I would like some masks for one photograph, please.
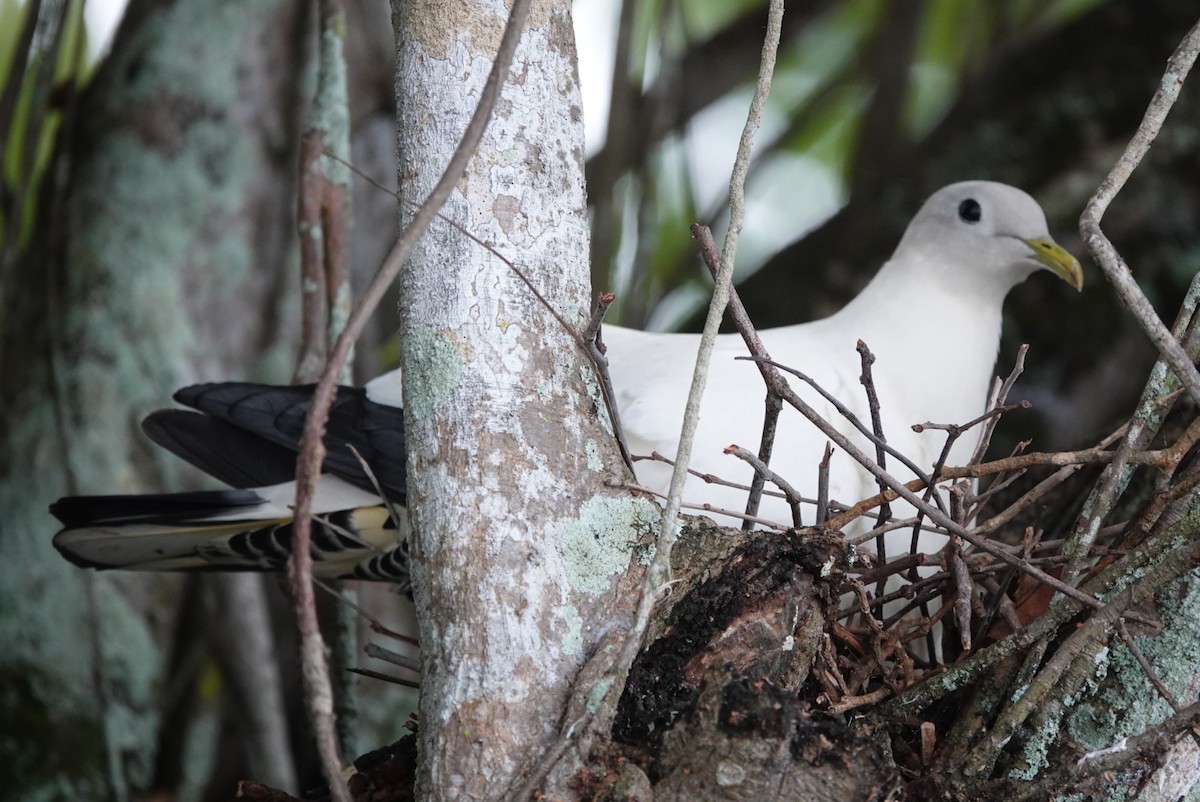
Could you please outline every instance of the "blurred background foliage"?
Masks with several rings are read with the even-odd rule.
[[[1041,199],[1053,233],[1081,256],[1074,223],[1084,201],[1136,124],[1165,61],[1194,12],[1188,2],[930,0],[898,3],[881,0],[813,0],[788,7],[781,56],[748,187],[748,215],[736,269],[743,296],[759,326],[794,323],[830,314],[856,293],[888,254],[913,211],[932,190],[955,179],[990,178],[1019,185]],[[687,226],[700,220],[723,232],[728,174],[758,60],[765,3],[754,0],[581,0],[575,3],[588,135],[587,175],[593,227],[593,289],[617,293],[609,321],[656,330],[696,329],[711,286],[692,245]],[[3,171],[0,288],[35,228],[39,194],[60,122],[73,112],[78,91],[91,72],[79,0],[28,4],[0,1],[0,66],[5,85],[0,114]],[[1134,376],[1150,354],[1109,299],[1099,275],[1090,271],[1082,300],[1038,279],[1014,293],[1003,354],[1010,358],[1018,341],[1033,342],[1028,392],[1038,400],[1046,446],[1078,443],[1127,407],[1133,389],[1114,376],[1130,357]],[[1159,146],[1110,215],[1109,225],[1152,299],[1169,316],[1200,250],[1188,225],[1197,199],[1186,159],[1196,128],[1187,90]],[[385,186],[394,186],[390,32],[384,0],[347,3],[355,166]],[[360,282],[377,264],[394,233],[395,206],[391,197],[361,179],[355,185],[355,262]],[[382,314],[360,353],[360,374],[372,375],[395,362],[394,323]],[[41,23],[29,26],[29,8],[40,9]],[[281,249],[278,270],[295,255]]]
[[[911,215],[930,192],[951,181],[983,177],[1021,186],[1043,202],[1053,235],[1088,264],[1076,231],[1078,214],[1134,130],[1159,80],[1166,59],[1195,20],[1195,6],[1185,2],[992,2],[847,0],[788,4],[781,56],[748,187],[748,212],[736,269],[742,296],[758,326],[784,325],[826,316],[852,298],[886,259]],[[616,291],[619,322],[657,329],[698,329],[710,282],[685,231],[690,221],[708,222],[721,235],[726,215],[726,182],[761,47],[763,3],[662,2],[618,4],[608,117],[600,135],[589,140],[588,180],[593,216],[593,287]],[[1036,448],[1076,447],[1117,424],[1139,390],[1153,352],[1112,298],[1102,276],[1089,265],[1083,295],[1036,276],[1011,295],[999,369],[1006,371],[1020,342],[1032,343],[1027,374],[1017,392],[1035,402],[1035,410],[1011,424],[999,447],[1033,434]],[[1199,91],[1192,82],[1150,157],[1110,212],[1105,225],[1161,314],[1170,319],[1196,266],[1197,179],[1194,154]]]
[[[1021,186],[1043,202],[1055,237],[1085,262],[1083,294],[1037,275],[1010,296],[998,370],[1006,373],[1020,341],[1033,344],[1018,393],[1036,405],[1005,422],[1008,442],[1033,435],[1036,449],[1083,446],[1124,420],[1154,353],[1084,255],[1076,230],[1077,215],[1126,144],[1162,76],[1163,65],[1199,13],[1193,0],[793,0],[786,9],[781,56],[748,187],[748,216],[737,263],[740,290],[755,323],[764,328],[827,316],[855,295],[890,253],[909,218],[928,194],[950,181],[985,177]],[[610,321],[658,329],[695,329],[710,287],[687,230],[697,220],[723,232],[728,174],[758,64],[765,13],[763,0],[577,0],[575,7],[588,132],[587,175],[593,227],[593,289],[617,293]],[[83,30],[84,13],[105,4],[75,0],[0,0],[0,412],[0,490],[29,465],[31,439],[51,462],[64,446],[27,433],[37,407],[12,388],[41,387],[41,348],[56,348],[59,308],[43,301],[79,269],[61,259],[76,232],[63,222],[62,209],[80,189],[80,170],[106,129],[134,126],[135,106],[104,118],[104,94],[136,78],[138,61],[116,57],[153,50],[142,24],[167,5],[209,13],[207,0],[133,0],[106,61],[107,34]],[[286,382],[292,366],[260,357],[264,348],[295,348],[296,240],[275,234],[295,213],[295,146],[311,92],[313,23],[272,23],[253,45],[263,50],[244,70],[286,71],[287,81],[260,81],[252,109],[283,108],[267,123],[264,150],[277,162],[254,177],[271,209],[240,210],[239,228],[220,235],[256,241],[251,271],[233,281],[255,282],[255,291],[188,292],[172,323],[198,331],[153,391],[143,390],[116,423],[94,407],[59,417],[136,441],[136,418],[167,400],[172,382],[234,377]],[[1170,321],[1200,258],[1200,78],[1191,79],[1148,159],[1110,209],[1104,227],[1165,319]],[[395,186],[394,53],[387,0],[347,0],[346,49],[354,167],[384,187]],[[361,286],[396,236],[396,201],[368,180],[354,181],[354,271]],[[24,536],[49,571],[62,568],[47,544],[55,526],[44,510],[54,495],[113,484],[106,476],[34,485],[30,533],[0,532],[0,550]],[[217,713],[223,756],[218,779],[174,776],[182,798],[220,797],[238,771],[239,705],[226,702]],[[385,307],[357,351],[359,379],[394,365],[394,318]],[[184,141],[197,121],[193,107],[174,98],[157,106],[137,130]],[[54,774],[53,753],[0,732],[0,746],[24,743],[27,772]],[[153,489],[164,482],[162,467],[141,457],[142,477],[122,475],[124,490]],[[120,774],[144,788],[144,776],[118,765],[111,753],[74,762]],[[56,726],[78,720],[49,709],[41,720],[45,746],[57,742]],[[164,711],[156,739],[160,779],[167,728],[187,729]],[[99,283],[75,301],[103,308],[105,286]],[[27,784],[31,798],[54,798],[35,778]],[[246,320],[264,321],[256,336],[238,336]],[[212,67],[197,56],[192,65],[197,83]],[[81,575],[56,572],[60,590]],[[59,369],[86,349],[66,350]],[[204,273],[186,286],[207,287]],[[258,119],[241,109],[243,125]]]
[[[39,194],[65,110],[73,106],[70,97],[87,80],[91,68],[82,13],[83,0],[49,3],[43,12],[36,4],[25,4],[11,0],[0,0],[0,117],[0,265],[0,291],[4,286],[7,269],[19,252],[30,244],[39,206]]]

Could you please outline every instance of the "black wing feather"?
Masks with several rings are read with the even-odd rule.
[[[393,501],[403,503],[406,496],[405,446],[402,409],[372,402],[363,388],[338,387],[331,410],[324,440],[327,455],[322,468],[370,492],[377,489],[363,469],[354,451],[366,461],[379,484]],[[230,382],[197,385],[180,390],[174,396],[176,400],[297,453],[315,385],[276,386],[251,383]]]
[[[191,521],[215,514],[229,512],[230,508],[253,507],[263,504],[265,500],[255,492],[247,490],[222,490],[140,495],[113,495],[65,497],[51,504],[50,511],[66,528],[143,523],[173,524]]]
[[[171,409],[155,411],[142,421],[142,429],[152,441],[222,482],[234,488],[252,488],[283,483],[294,479],[296,472],[296,452],[266,440],[237,426],[214,417],[189,410]]]

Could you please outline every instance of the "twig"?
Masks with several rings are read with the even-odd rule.
[[[1113,169],[1097,189],[1086,206],[1080,220],[1079,229],[1085,245],[1095,261],[1102,269],[1124,304],[1133,314],[1167,363],[1180,379],[1194,400],[1200,403],[1200,374],[1179,342],[1164,325],[1134,279],[1128,266],[1100,228],[1101,219],[1110,204],[1149,149],[1177,98],[1181,88],[1200,51],[1200,23],[1189,31],[1169,60],[1164,75],[1140,125]]]
[[[1026,470],[1022,469],[1000,476],[994,481],[988,484],[987,488],[981,493],[977,493],[973,498],[974,506],[970,514],[970,520],[977,520],[986,506],[996,494],[1003,491],[1027,474]]]
[[[1003,407],[1015,383],[1024,370],[1024,362],[1029,348],[1028,344],[1022,344],[1018,350],[1013,369],[999,387],[990,405],[991,408]],[[981,462],[989,446],[995,430],[1001,417],[997,415],[988,419],[975,450],[968,463],[973,465]]]
[[[888,487],[882,492],[857,503],[828,520],[826,525],[833,529],[841,530],[853,521],[885,502],[896,500],[901,496],[894,490]],[[863,543],[885,532],[921,523],[914,517],[898,522],[894,520],[863,535],[854,536],[848,541],[856,545]],[[913,479],[906,483],[905,487],[914,492],[926,487],[926,483],[920,479]]]
[[[773,365],[759,362],[758,367],[767,390],[764,408],[764,417],[758,458],[765,465],[769,465],[773,450],[779,416],[782,410],[781,388],[785,382]],[[741,301],[736,289],[731,285],[726,309],[748,348],[754,353],[766,354],[766,349]],[[692,224],[691,231],[698,244],[703,260],[715,280],[720,271],[720,257],[710,229],[702,224]],[[765,478],[756,473],[752,480],[746,504],[746,516],[756,515],[765,486]]]
[[[907,519],[894,519],[889,521],[882,526],[876,527],[861,534],[847,537],[847,543],[851,545],[860,545],[888,532],[908,528],[919,522],[915,516]],[[835,529],[841,529],[849,514],[838,516],[830,520],[828,525]],[[869,502],[876,501],[882,495],[888,495],[892,498],[898,498],[898,494],[889,489],[883,494],[878,494],[862,503],[865,505]],[[944,534],[943,530],[930,526],[925,526],[923,531]],[[911,488],[920,486],[919,480],[914,480],[907,484]],[[899,559],[910,555],[900,555],[891,559]]]
[[[913,432],[921,433],[927,429],[947,431],[952,438],[956,438],[975,426],[990,419],[994,419],[1007,412],[1019,409],[1028,409],[1032,406],[1029,401],[1025,400],[1010,405],[996,406],[979,416],[964,424],[928,422],[912,425]]]
[[[928,429],[938,429],[947,431],[947,437],[931,471],[931,475],[936,481],[945,478],[946,464],[952,449],[962,434],[983,422],[998,419],[1003,413],[1016,408],[1028,408],[1029,404],[1026,400],[1017,404],[1006,406],[994,406],[976,418],[964,424],[945,424],[928,422],[911,426],[914,432],[920,433]],[[919,527],[914,526],[911,538],[910,550],[915,551],[918,546],[920,532]],[[931,483],[924,493],[924,500],[934,499],[940,501],[940,496]],[[966,527],[970,519],[963,510],[959,510],[961,514],[953,517]],[[933,646],[931,641],[929,653],[933,654]],[[918,524],[921,520],[922,514],[918,512]],[[916,580],[915,573],[909,579]]]
[[[959,630],[960,644],[964,653],[970,652],[972,647],[971,630],[971,604],[974,586],[967,564],[962,555],[962,543],[960,538],[952,538],[949,559],[954,579],[955,589],[954,609],[956,621]]]
[[[358,667],[349,667],[346,670],[352,673],[414,689],[420,689],[419,683],[414,681],[375,671]]]
[[[858,696],[845,695],[839,703],[829,705],[829,712],[836,714],[844,713],[856,708],[874,704],[885,699],[891,692],[889,688],[884,687]]]
[[[722,515],[781,531],[785,531],[788,527],[777,522],[756,516],[749,516],[743,513],[721,508],[708,503],[702,503],[680,502],[680,508]],[[648,487],[632,482],[615,479],[605,481],[606,486],[628,489],[652,497],[665,500],[666,494]]]
[[[829,510],[829,477],[831,458],[834,451],[828,441],[825,444],[822,458],[818,466],[818,492],[816,516],[816,524],[821,527],[827,524]]]
[[[1122,641],[1137,661],[1150,682],[1157,691],[1176,713],[1180,712],[1182,708],[1178,701],[1166,686],[1127,629],[1123,621],[1119,620],[1116,623],[1116,629]]]
[[[768,385],[767,392],[764,402],[764,419],[760,439],[758,459],[767,466],[772,455],[780,416],[783,406],[782,398]],[[756,474],[752,481],[751,487],[747,499],[746,510],[747,514],[755,514],[758,510],[765,485],[765,477],[761,478]]]
[[[339,0],[320,0],[319,7],[319,59],[311,125],[301,138],[300,183],[297,214],[300,237],[302,304],[301,352],[293,378],[294,383],[310,382],[318,375],[330,341],[341,331],[351,300],[349,286],[349,225],[348,174],[334,162],[324,160],[321,154],[327,149],[348,155],[346,84],[342,36],[345,26],[344,13]],[[311,582],[311,556],[309,552],[311,498],[301,507],[305,489],[298,486],[292,557],[289,561],[289,577],[300,637],[301,665],[309,713],[323,773],[335,802],[349,802],[351,796],[342,772],[337,723],[340,716],[343,726],[342,747],[353,749],[345,734],[351,732],[356,710],[348,685],[339,683],[339,696],[334,693]],[[334,643],[338,645],[352,629],[348,621],[338,615]],[[318,474],[324,454],[323,448],[316,462]],[[297,477],[302,472],[302,458],[297,461]],[[342,369],[338,378],[348,378],[348,372]]]
[[[599,294],[590,321],[581,338],[582,343],[594,366],[601,385],[601,389],[611,424],[623,458],[632,473],[633,471],[633,459],[620,418],[615,389],[612,383],[606,351],[602,338],[602,321],[615,297],[612,292]]]
[[[876,460],[881,468],[886,469],[886,437],[882,427],[881,408],[871,368],[877,359],[864,341],[860,339],[856,343],[856,348],[860,356],[861,364],[860,382],[863,386],[867,399],[873,433],[876,439]],[[891,517],[890,505],[884,495],[884,501],[879,505],[876,523],[876,528],[884,526]],[[876,536],[876,554],[881,561],[887,560],[886,538],[882,532]],[[877,595],[884,592],[884,584],[882,580],[876,590]],[[882,495],[886,489],[886,486],[880,481],[878,486]]]
[[[801,512],[800,506],[802,498],[797,490],[791,486],[788,482],[773,471],[755,455],[742,447],[734,445],[726,448],[724,453],[733,455],[749,464],[755,470],[756,475],[760,475],[777,486],[782,491],[791,510],[794,527],[798,528],[802,527]]]
[[[347,321],[330,352],[314,392],[305,423],[297,465],[297,491],[292,555],[289,561],[289,582],[298,613],[302,661],[310,710],[326,721],[334,713],[328,673],[324,668],[324,645],[316,620],[311,577],[312,561],[310,550],[312,500],[321,471],[324,454],[323,433],[338,380],[348,356],[369,317],[393,282],[401,267],[463,174],[485,130],[507,75],[529,7],[529,0],[515,0],[494,63],[473,116],[437,184],[393,246]],[[336,798],[350,799],[340,773],[327,777]],[[338,759],[336,753],[323,759],[323,764]]]
[[[367,656],[384,661],[415,672],[420,673],[420,665],[419,660],[385,648],[373,643],[367,643],[364,648],[364,652]]]
[[[978,478],[999,473],[1041,466],[1054,467],[1112,463],[1119,455],[1118,451],[1105,450],[1106,446],[1073,451],[1053,452],[1035,452],[1007,457],[978,465],[944,468],[942,479],[965,478]],[[1200,439],[1200,432],[1194,422],[1173,445],[1157,450],[1132,451],[1125,455],[1125,463],[1133,465],[1150,465],[1166,470],[1173,468],[1179,461]]]
[[[976,577],[982,587],[990,594],[992,601],[975,631],[977,639],[983,636],[991,626],[998,614],[1011,631],[1015,631],[1023,626],[1013,601],[1007,594],[1007,589],[1012,579],[1017,574],[1005,566],[1006,577],[1002,583],[992,576]]]
[[[716,474],[704,472],[688,467],[689,475],[700,479],[706,483],[744,491],[750,490],[750,486],[745,484],[726,479]],[[675,461],[654,450],[650,455],[633,455],[634,463],[642,461],[655,461],[674,466]],[[763,494],[776,498],[785,498],[782,492],[766,490]],[[815,499],[802,498],[803,502],[815,504]]]
[[[886,441],[877,435],[870,429],[846,406],[809,376],[801,371],[774,361],[764,355],[753,354],[749,356],[740,356],[735,359],[766,363],[779,370],[795,376],[803,381],[811,387],[835,408],[837,412],[851,424],[880,451],[892,455],[928,486],[932,484],[931,476],[897,450],[887,445]],[[941,506],[940,499],[937,503]]]
[[[413,646],[419,646],[417,639],[394,630],[384,625],[369,612],[354,600],[349,598],[338,589],[315,577],[312,582],[339,603],[352,610],[369,625],[373,632]]]

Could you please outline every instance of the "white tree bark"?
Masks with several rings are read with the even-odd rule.
[[[501,100],[471,166],[443,212],[514,261],[547,301],[542,303],[508,265],[449,225],[438,220],[407,266],[401,280],[402,353],[409,462],[408,500],[414,527],[414,577],[423,655],[420,789],[425,799],[495,798],[521,777],[556,732],[573,679],[603,633],[626,625],[639,557],[659,514],[654,505],[605,488],[604,477],[624,471],[588,359],[546,304],[570,325],[581,329],[588,317],[588,238],[583,173],[583,130],[569,2],[535,2]],[[421,0],[396,4],[400,172],[405,214],[428,194],[474,110],[508,15],[500,0]]]

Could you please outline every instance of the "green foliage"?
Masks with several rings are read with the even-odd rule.
[[[60,19],[42,19],[26,54],[17,53],[30,5],[12,0],[0,0],[0,85],[6,95],[16,93],[10,119],[0,119],[0,178],[3,202],[0,218],[0,245],[7,251],[26,245],[33,231],[41,188],[63,117],[63,108],[85,83],[92,68],[87,60],[86,33],[82,18],[83,0],[68,0]],[[17,73],[15,69],[20,55],[26,58],[25,69]]]
[[[724,181],[754,79],[759,42],[746,45],[745,70],[731,90],[715,96],[651,145],[647,157],[628,166],[630,181],[611,182],[621,241],[611,264],[600,266],[598,285],[616,292],[619,300],[633,295],[645,300],[622,302],[610,312],[612,318],[635,325],[681,319],[680,298],[695,308],[707,299],[708,274],[697,267],[686,226],[696,219],[718,221],[724,216],[724,199],[711,203],[711,186]],[[764,259],[837,208],[856,161],[861,122],[874,97],[880,76],[873,74],[870,53],[891,34],[889,12],[895,8],[882,0],[845,0],[798,26],[783,44],[752,172],[755,191],[769,197],[786,195],[797,171],[774,168],[793,159],[825,172],[834,189],[797,213],[805,225],[784,227],[739,259],[739,276],[751,274]],[[974,76],[996,52],[1063,26],[1105,0],[1024,0],[1000,4],[985,0],[930,0],[922,6],[896,141],[916,146],[931,133]],[[766,0],[689,0],[675,5],[654,0],[636,4],[630,62],[621,66],[649,105],[680,96],[705,95],[705,87],[689,84],[689,75],[678,73],[690,53],[746,22],[765,18]],[[607,142],[608,149],[636,148],[644,129],[616,133],[629,141]],[[787,13],[798,16],[809,12],[789,9]]]

